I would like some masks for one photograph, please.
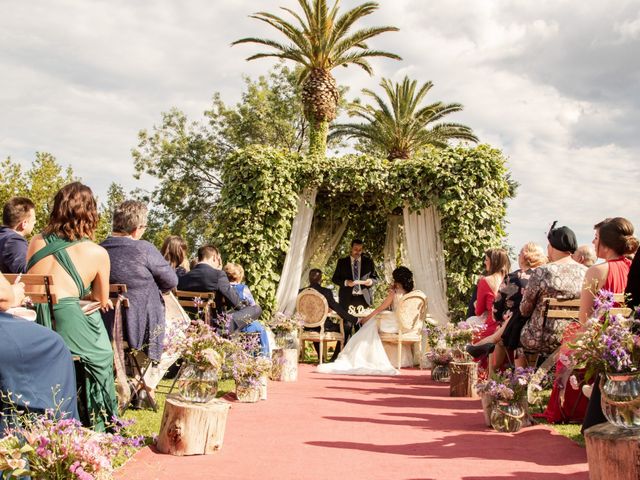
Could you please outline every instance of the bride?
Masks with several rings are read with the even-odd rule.
[[[393,367],[386,353],[378,333],[377,322],[373,317],[380,314],[380,329],[385,332],[393,333],[397,331],[396,318],[394,312],[402,296],[414,289],[413,274],[407,267],[398,267],[392,273],[394,283],[390,286],[388,295],[379,307],[359,321],[362,327],[350,340],[334,362],[319,365],[316,371],[320,373],[363,375],[396,375],[401,373]],[[393,311],[384,311],[391,307]]]

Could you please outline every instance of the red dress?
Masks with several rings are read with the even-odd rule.
[[[545,412],[539,415],[551,423],[555,423],[563,421],[582,421],[585,415],[588,403],[588,399],[582,394],[581,389],[575,390],[570,386],[565,386],[564,399],[564,404],[561,406],[560,398],[563,388],[555,381],[552,392]],[[617,293],[624,293],[626,287],[631,261],[625,257],[621,257],[612,260],[608,260],[609,270],[605,281],[601,289]],[[580,324],[575,323],[568,326],[565,331],[563,337],[563,353],[567,353],[566,345],[580,328]],[[556,372],[564,368],[564,366],[559,360],[556,366]],[[578,371],[575,373],[584,373]]]
[[[479,335],[478,340],[486,337],[494,333],[497,329],[498,325],[493,316],[493,305],[496,292],[492,289],[487,280],[486,277],[482,277],[478,282],[477,293],[477,299],[475,309],[475,315],[480,316],[487,312],[487,317],[485,321],[485,329]]]

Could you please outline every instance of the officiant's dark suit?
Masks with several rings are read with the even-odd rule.
[[[362,255],[363,246],[363,242],[359,240],[353,240],[351,246],[351,255],[338,260],[332,281],[339,286],[339,303],[347,312],[350,306],[367,308],[372,305],[373,297],[373,292],[372,287],[377,283],[378,279],[373,260],[368,256]],[[352,285],[353,280],[370,280],[372,285]]]

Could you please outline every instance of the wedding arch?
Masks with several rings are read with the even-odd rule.
[[[481,272],[483,250],[500,245],[503,239],[507,199],[514,195],[502,152],[487,145],[471,148],[428,149],[407,160],[390,161],[362,155],[349,155],[321,159],[305,157],[263,146],[255,146],[236,152],[222,170],[223,186],[217,213],[217,240],[226,257],[243,265],[253,292],[265,310],[292,311],[302,280],[309,268],[324,266],[350,224],[357,224],[356,230],[368,246],[377,245],[384,258],[384,274],[387,279],[399,258],[414,271],[416,286],[428,295],[430,314],[440,322],[462,318],[474,276]]]

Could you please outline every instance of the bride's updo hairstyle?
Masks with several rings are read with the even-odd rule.
[[[405,292],[411,292],[414,288],[413,273],[406,267],[402,266],[395,269],[392,273],[393,281],[401,285]]]
[[[594,229],[598,231],[599,237],[599,242],[603,245],[609,248],[619,255],[631,255],[635,253],[639,246],[639,241],[634,235],[634,228],[631,222],[625,218],[621,217],[608,218],[595,225]]]

